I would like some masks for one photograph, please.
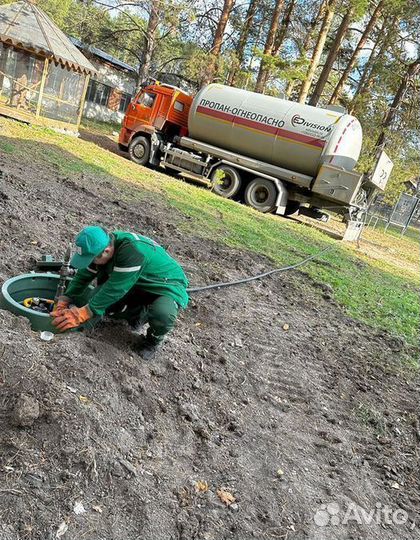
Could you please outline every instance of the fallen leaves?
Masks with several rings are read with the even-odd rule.
[[[235,498],[230,492],[223,489],[218,489],[217,491],[217,495],[221,501],[222,502],[227,506],[229,506],[233,503],[234,503],[236,499]]]
[[[237,507],[235,503],[236,499],[232,493],[226,489],[222,487],[222,488],[217,489],[216,493],[221,502],[225,504],[227,507],[231,507],[232,509],[236,506]],[[197,492],[202,493],[206,493],[209,491],[210,487],[207,481],[203,480],[199,480],[195,482],[195,488]]]
[[[200,480],[196,482],[196,490],[199,492],[205,493],[209,490],[209,486],[207,482],[205,481]]]

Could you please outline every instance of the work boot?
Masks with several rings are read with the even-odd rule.
[[[128,319],[127,322],[130,327],[133,331],[134,332],[139,332],[140,330],[144,325],[145,324],[142,318],[140,317],[135,317],[137,318]]]
[[[152,360],[159,348],[162,343],[153,339],[148,336],[141,335],[138,339],[133,346],[134,351],[142,357],[146,361]]]

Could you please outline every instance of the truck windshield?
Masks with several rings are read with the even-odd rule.
[[[137,101],[137,103],[146,107],[151,108],[153,105],[154,101],[156,97],[156,94],[151,93],[143,92],[140,96]]]

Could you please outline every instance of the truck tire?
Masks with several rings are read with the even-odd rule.
[[[148,162],[150,157],[151,145],[150,141],[147,137],[139,136],[132,139],[129,145],[128,150],[129,155],[131,160],[136,163],[140,165],[146,165]]]
[[[256,178],[251,181],[245,189],[244,198],[246,204],[259,211],[264,213],[268,213],[274,210],[278,193],[275,184],[270,180],[263,178]]]
[[[225,198],[232,198],[239,192],[242,182],[241,177],[238,171],[232,167],[227,165],[218,165],[213,171],[211,175],[212,189],[213,192]]]

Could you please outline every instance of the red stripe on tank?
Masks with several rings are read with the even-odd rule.
[[[343,131],[338,141],[334,150],[334,155],[330,157],[329,163],[330,162],[331,164],[333,160],[340,144],[342,140],[345,133],[350,126],[355,120],[355,118],[353,118],[348,124],[344,130]]]
[[[237,125],[242,125],[245,127],[249,127],[265,133],[269,133],[277,136],[313,146],[322,149],[325,145],[325,141],[301,134],[273,126],[270,126],[259,122],[236,116],[232,114],[207,108],[202,106],[197,106],[197,113],[227,121],[233,122]]]

